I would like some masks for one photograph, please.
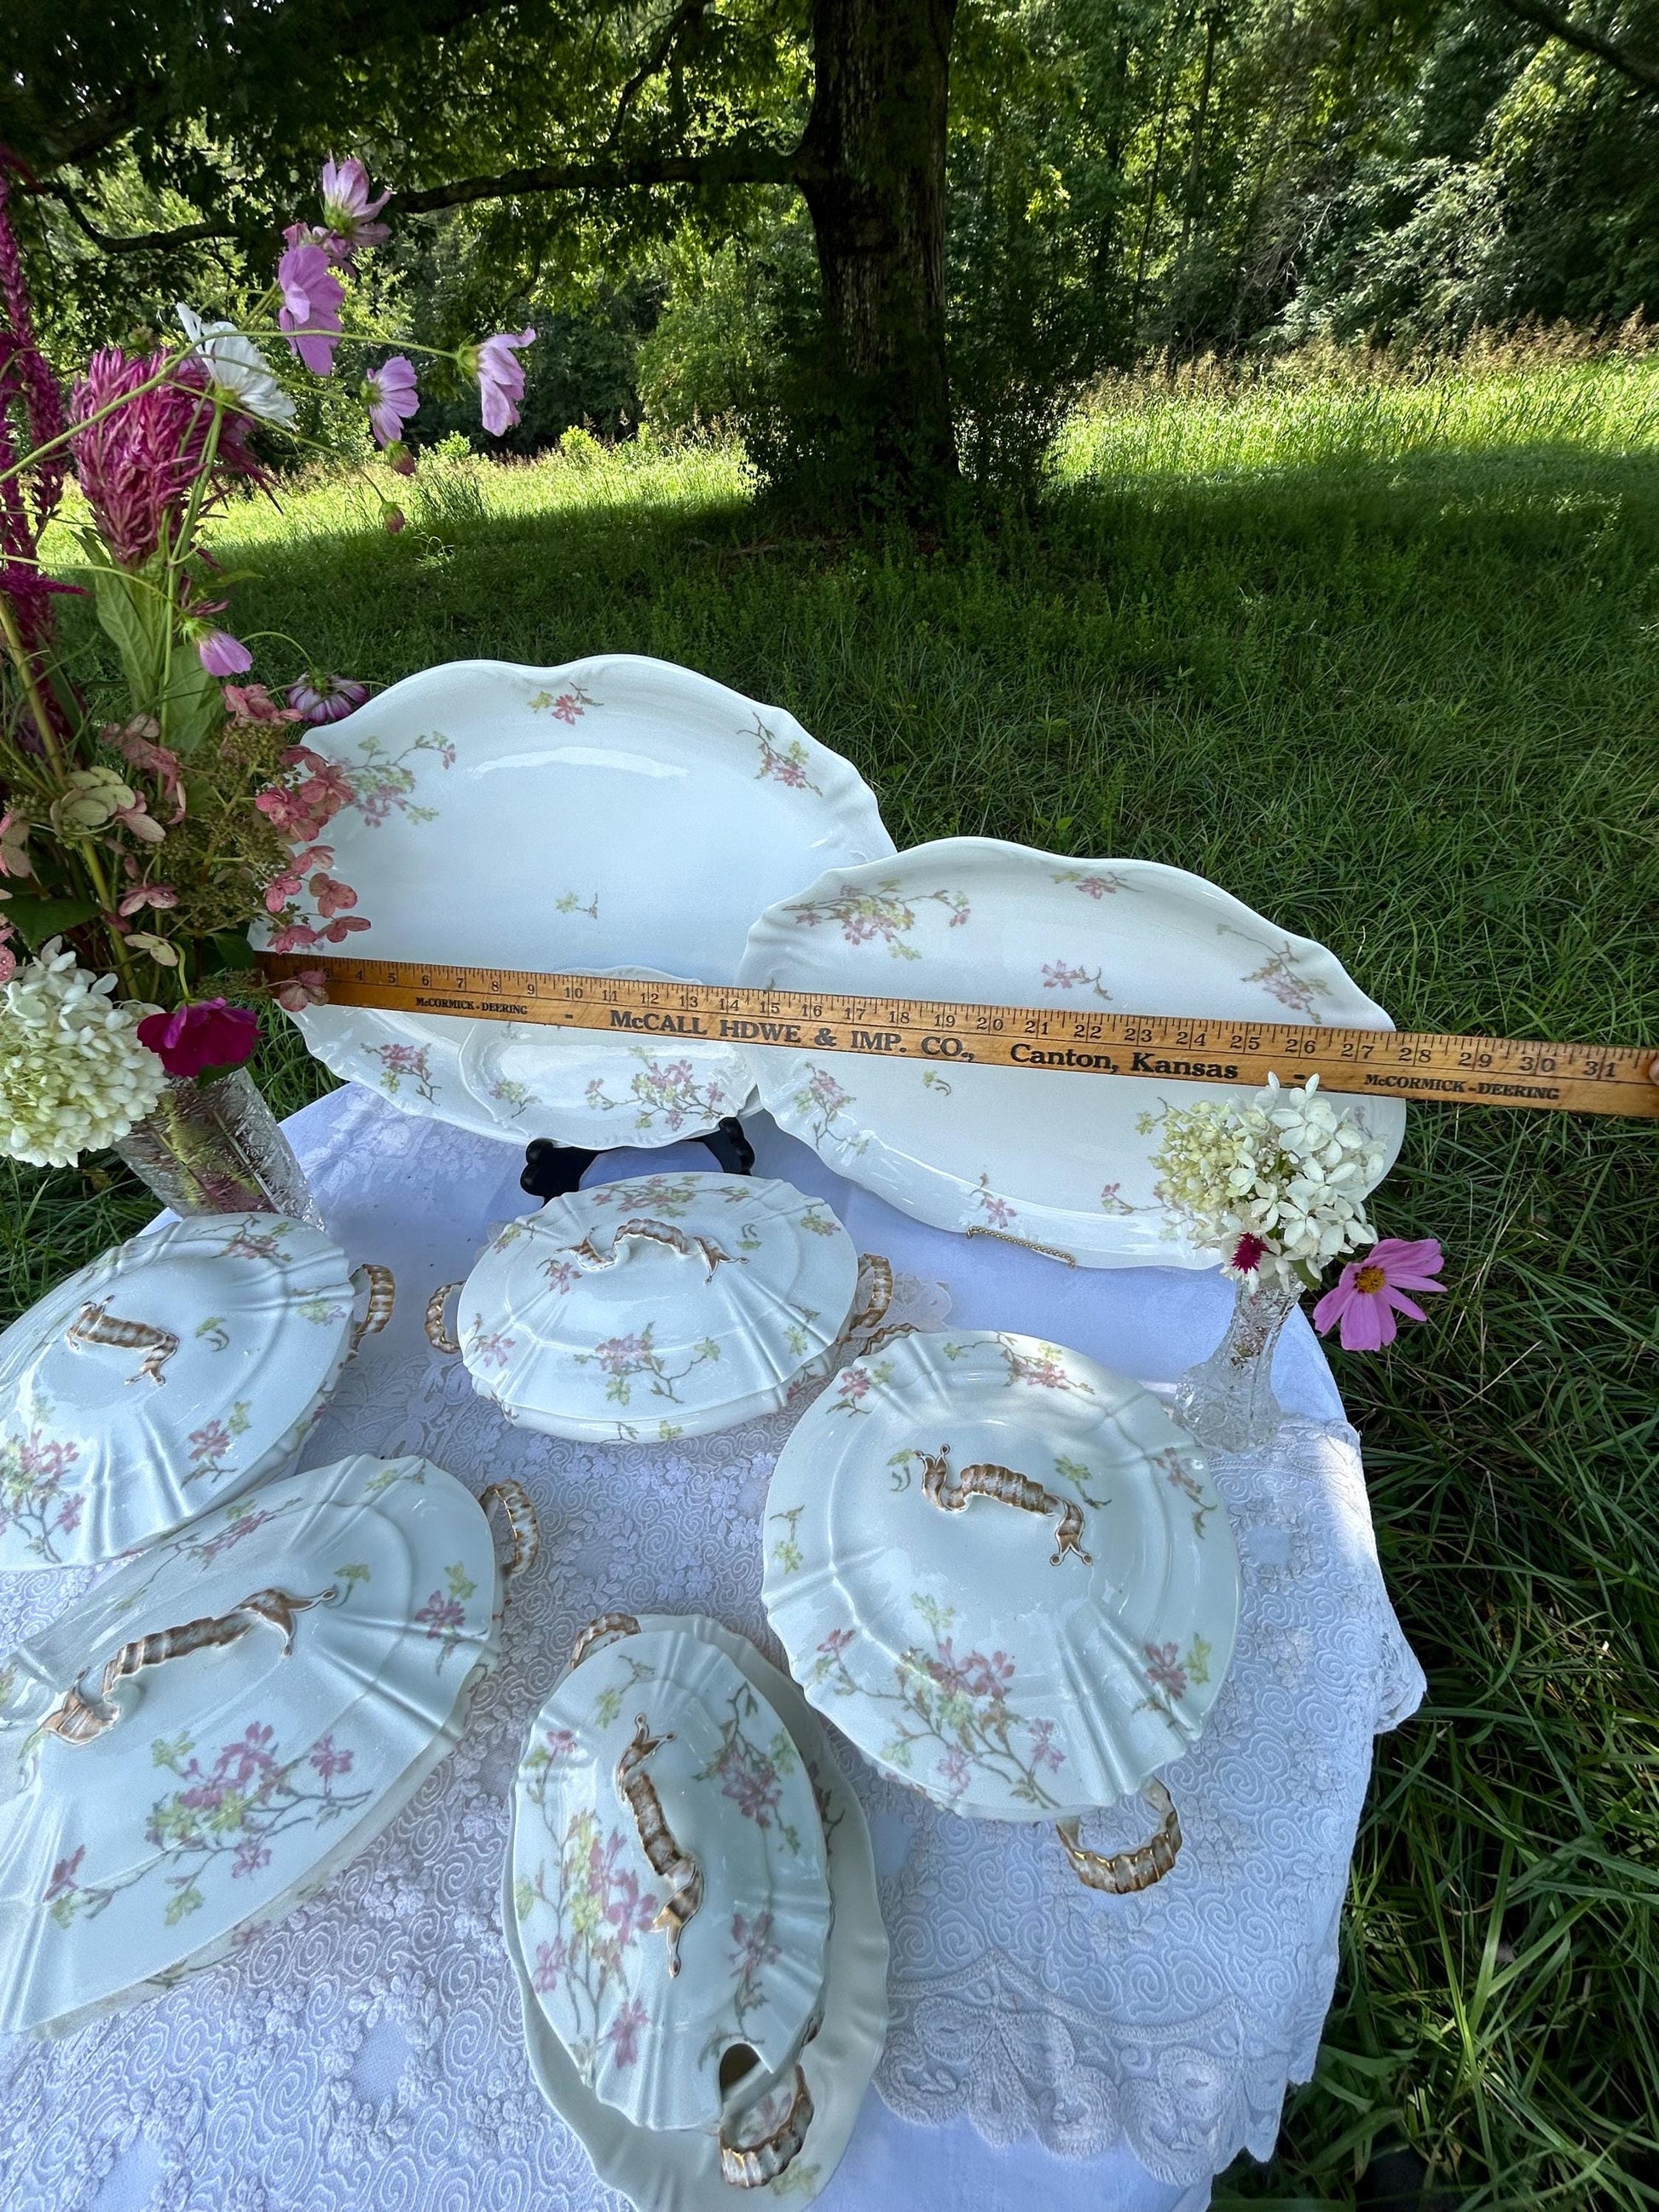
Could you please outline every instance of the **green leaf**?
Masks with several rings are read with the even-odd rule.
[[[223,699],[218,683],[202,665],[195,649],[181,638],[174,641],[173,661],[167,679],[167,690],[159,708],[163,739],[180,757],[188,757],[225,712]]]
[[[161,686],[168,626],[168,606],[163,595],[146,577],[102,563],[101,548],[94,574],[94,598],[100,624],[118,648],[135,710],[154,710]]]
[[[14,925],[33,951],[49,939],[95,917],[100,909],[94,902],[68,898],[46,898],[15,892],[3,908],[5,920]]]
[[[206,942],[211,965],[216,969],[246,970],[256,965],[256,956],[245,934],[236,931],[220,931],[213,933]]]

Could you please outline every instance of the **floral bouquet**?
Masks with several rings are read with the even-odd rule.
[[[1170,1215],[1171,1231],[1218,1253],[1224,1273],[1240,1286],[1234,1315],[1221,1346],[1176,1384],[1176,1411],[1200,1441],[1231,1450],[1268,1441],[1279,1417],[1271,1390],[1271,1357],[1279,1330],[1304,1291],[1316,1288],[1332,1263],[1370,1245],[1363,1259],[1346,1263],[1338,1283],[1314,1308],[1314,1325],[1323,1334],[1338,1325],[1345,1349],[1378,1349],[1395,1340],[1398,1314],[1425,1319],[1411,1293],[1437,1293],[1443,1255],[1437,1240],[1376,1240],[1364,1202],[1383,1171],[1383,1156],[1357,1115],[1319,1092],[1316,1075],[1302,1090],[1284,1087],[1270,1074],[1267,1089],[1244,1107],[1210,1101],[1141,1118],[1143,1132],[1163,1126],[1155,1193]]]
[[[252,1049],[255,1021],[200,994],[213,975],[250,965],[246,929],[255,915],[273,915],[284,950],[338,943],[368,927],[352,887],[336,878],[325,830],[351,793],[337,771],[299,739],[302,729],[349,714],[368,696],[364,684],[310,669],[289,670],[284,696],[256,679],[253,647],[227,626],[230,584],[204,539],[235,488],[267,485],[271,456],[307,447],[267,349],[284,347],[308,375],[331,376],[343,339],[340,310],[358,261],[388,236],[361,161],[328,161],[322,169],[320,222],[290,225],[270,290],[240,325],[178,308],[180,338],[140,356],[104,348],[65,393],[39,345],[7,198],[21,164],[0,150],[0,1151],[36,1164],[64,1164],[170,1111],[173,1136],[187,1135],[193,1090],[222,1084]],[[401,432],[420,404],[416,369],[403,352],[363,366],[362,393],[374,443],[399,474],[416,466]],[[478,383],[484,428],[497,434],[517,422],[528,329],[443,354]],[[64,595],[88,593],[122,672],[113,694],[82,684],[56,643],[56,617]],[[166,1189],[169,1201],[202,1211],[214,1189],[246,1192],[234,1168]],[[323,995],[320,970],[290,980],[276,995],[293,1009]],[[44,548],[55,520],[54,547],[85,581],[52,574]],[[403,514],[381,494],[385,526],[400,530]],[[316,919],[303,920],[295,903],[304,887]]]

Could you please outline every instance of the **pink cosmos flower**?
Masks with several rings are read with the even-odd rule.
[[[284,301],[277,319],[294,351],[309,370],[321,377],[332,373],[334,349],[340,337],[339,308],[344,290],[326,252],[297,226],[287,234],[290,241],[278,264],[277,283]]]
[[[523,396],[525,381],[523,364],[517,359],[517,352],[534,342],[537,334],[532,327],[518,334],[500,333],[489,337],[476,350],[473,365],[480,386],[483,424],[487,432],[499,435],[520,420],[517,404]]]
[[[325,252],[336,261],[346,261],[356,252],[382,244],[389,235],[388,226],[372,221],[391,197],[389,191],[372,200],[366,165],[354,156],[341,163],[331,158],[322,165],[320,181],[325,229],[319,240]]]
[[[259,1037],[258,1017],[249,1010],[230,1007],[222,997],[146,1017],[137,1027],[138,1040],[160,1058],[169,1076],[192,1079],[208,1067],[222,1069],[240,1066],[251,1056]]]
[[[211,675],[223,679],[248,671],[252,664],[252,656],[247,647],[229,633],[214,629],[198,641],[197,649],[203,666]]]
[[[288,693],[289,704],[301,720],[313,725],[324,725],[343,720],[365,702],[368,696],[368,686],[357,681],[313,672],[290,687]]]
[[[1312,1316],[1316,1328],[1323,1335],[1340,1322],[1340,1340],[1346,1350],[1375,1350],[1392,1343],[1397,1333],[1396,1311],[1419,1322],[1426,1318],[1423,1310],[1404,1292],[1441,1293],[1446,1286],[1433,1279],[1443,1266],[1443,1249],[1437,1239],[1417,1240],[1385,1239],[1378,1243],[1360,1260],[1347,1263],[1337,1285],[1319,1301]]]
[[[384,448],[401,442],[403,422],[418,411],[419,401],[415,368],[404,356],[393,356],[366,375],[365,385],[371,428],[377,443]]]
[[[276,1002],[290,1013],[297,1013],[312,1006],[327,1002],[325,972],[319,968],[300,971],[283,983],[275,993]]]

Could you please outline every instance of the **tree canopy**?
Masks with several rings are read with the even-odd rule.
[[[1028,467],[1082,380],[1136,353],[1234,351],[1319,335],[1431,343],[1533,317],[1592,325],[1653,313],[1659,297],[1659,7],[1641,0],[11,0],[0,134],[34,169],[37,252],[52,262],[56,338],[70,352],[124,329],[156,295],[232,296],[264,271],[280,226],[308,200],[320,156],[356,150],[394,191],[402,241],[392,265],[443,337],[536,305],[621,392],[609,422],[637,416],[639,372],[748,413],[763,453],[801,444],[803,422],[883,416],[888,447],[988,472]],[[726,364],[673,362],[672,336]],[[576,420],[583,378],[573,365],[562,386]]]

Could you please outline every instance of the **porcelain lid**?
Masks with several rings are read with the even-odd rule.
[[[96,1563],[168,1532],[288,1458],[337,1376],[352,1343],[356,1291],[340,1249],[311,1226],[266,1212],[197,1217],[131,1238],[58,1285],[0,1336],[0,1568]]]
[[[420,1458],[386,1462],[360,1455],[284,1480],[224,1507],[115,1571],[51,1626],[0,1663],[0,2031],[47,2026],[173,1972],[246,1922],[273,1913],[324,1858],[333,1858],[443,1730],[477,1668],[494,1659],[497,1578],[492,1536],[478,1502],[450,1475]]]
[[[538,1713],[520,1767],[515,1796],[514,1905],[520,1941],[538,2002],[590,2089],[639,2125],[670,2130],[715,2124],[745,2046],[766,2075],[779,2075],[795,2057],[820,2007],[831,1911],[823,1832],[812,1785],[791,1736],[766,1698],[724,1651],[678,1627],[639,1631],[588,1651]]]
[[[850,1364],[801,1419],[777,1461],[767,1498],[763,1593],[770,1620],[806,1696],[875,1761],[951,1810],[1025,1821],[1080,1813],[1130,1794],[1191,1747],[1206,1721],[1231,1661],[1240,1600],[1239,1564],[1231,1527],[1201,1455],[1148,1390],[1073,1351],[1018,1334],[966,1331],[908,1335]]]
[[[698,1172],[630,1178],[553,1200],[540,1212],[508,1224],[485,1250],[460,1292],[458,1337],[474,1384],[517,1420],[560,1435],[592,1439],[665,1438],[722,1429],[782,1406],[803,1373],[824,1365],[850,1315],[858,1282],[858,1258],[851,1240],[826,1205],[777,1180]]]

